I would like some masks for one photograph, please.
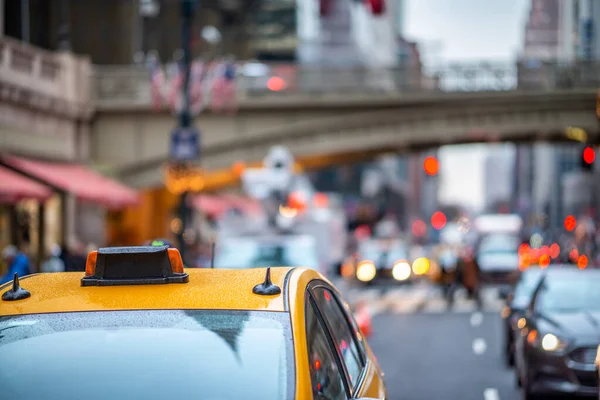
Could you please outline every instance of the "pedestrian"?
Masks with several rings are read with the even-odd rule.
[[[86,268],[87,256],[84,252],[84,248],[83,244],[79,241],[75,239],[72,242],[69,247],[69,252],[65,266],[65,271],[72,272],[84,272]]]
[[[65,268],[65,264],[61,258],[61,250],[59,245],[55,244],[51,246],[51,248],[47,256],[47,258],[41,266],[41,272],[45,273],[58,272],[64,272]]]
[[[2,257],[8,266],[7,272],[0,280],[0,284],[2,284],[11,281],[16,273],[21,277],[30,274],[30,263],[28,257],[15,246],[13,245],[9,245],[3,249],[2,253]]]

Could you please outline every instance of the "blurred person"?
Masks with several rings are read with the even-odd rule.
[[[65,271],[70,272],[84,272],[86,266],[87,256],[83,243],[76,239],[74,239],[70,244],[69,248],[69,252],[65,266]]]
[[[28,257],[14,245],[9,245],[3,249],[2,254],[2,258],[6,263],[8,267],[7,273],[0,278],[0,284],[3,284],[12,280],[16,272],[20,277],[30,274],[30,263]]]
[[[59,245],[55,244],[51,246],[51,248],[47,256],[47,259],[42,263],[41,268],[41,272],[45,273],[58,272],[65,272],[65,264],[61,257],[61,250]]]

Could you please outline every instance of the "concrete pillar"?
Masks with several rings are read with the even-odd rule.
[[[30,5],[29,0],[21,0],[21,37],[22,41],[29,43],[30,41]]]
[[[62,241],[64,246],[69,246],[72,238],[75,238],[75,226],[76,204],[76,199],[74,195],[70,193],[63,193],[61,197],[62,231]]]
[[[4,17],[5,19],[4,12],[4,5],[5,0],[0,0],[0,38],[4,36]]]
[[[60,5],[60,20],[58,32],[59,38],[58,48],[62,51],[71,51],[70,28],[70,9],[69,0],[61,0]]]
[[[37,272],[41,271],[41,265],[45,258],[45,252],[46,248],[45,243],[46,240],[45,207],[44,203],[39,203],[38,206],[38,217],[37,226],[38,238],[37,261]],[[36,272],[35,270],[31,272]]]

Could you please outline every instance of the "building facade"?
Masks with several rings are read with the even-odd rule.
[[[512,199],[518,197],[514,191],[513,186],[514,166],[515,168],[515,155],[514,146],[509,144],[490,147],[484,160],[484,207],[489,212],[499,212],[501,209],[511,205]]]

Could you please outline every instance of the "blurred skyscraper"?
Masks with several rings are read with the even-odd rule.
[[[523,59],[530,61],[549,61],[558,59],[559,50],[560,34],[559,24],[560,0],[532,0],[529,15],[525,29],[525,41],[523,51]]]
[[[484,162],[484,198],[486,210],[490,212],[498,212],[505,208],[506,212],[511,205],[512,200],[515,196],[513,185],[513,173],[515,162],[514,163],[515,155],[514,146],[510,144],[501,144],[503,145],[494,146],[489,149]]]
[[[298,38],[297,51],[298,59],[302,64],[317,65],[344,65],[390,66],[397,63],[397,57],[398,39],[403,29],[404,2],[400,0],[388,0],[383,2],[384,8],[380,14],[371,9],[366,2],[343,0],[297,0],[297,14]]]

